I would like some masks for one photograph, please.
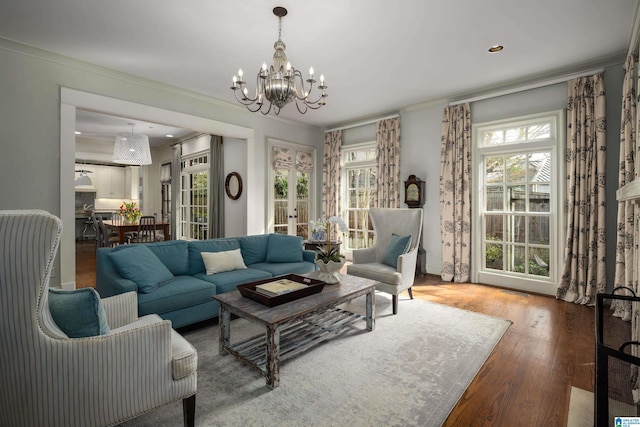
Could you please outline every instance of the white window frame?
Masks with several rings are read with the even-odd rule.
[[[199,158],[206,158],[206,162],[195,165],[182,167],[180,177],[180,194],[178,202],[177,224],[176,231],[178,239],[187,240],[196,240],[192,235],[186,236],[183,233],[183,228],[186,223],[189,229],[197,223],[183,218],[183,211],[185,207],[183,204],[183,196],[185,191],[191,191],[191,189],[185,189],[181,186],[185,176],[201,172],[209,172],[210,168],[211,155],[209,151],[201,151],[201,152],[185,155],[181,157],[181,164],[185,164],[192,160]],[[207,202],[206,200],[207,211],[209,208],[209,201],[211,185],[211,178],[209,173],[207,176]],[[189,205],[187,209],[191,210],[193,206]],[[208,212],[209,216],[212,213]]]
[[[565,132],[565,110],[554,110],[536,114],[509,118],[490,122],[474,124],[471,129],[474,139],[472,154],[474,185],[472,196],[472,212],[475,225],[472,232],[472,271],[471,278],[474,283],[485,283],[513,289],[550,295],[555,295],[561,272],[564,244],[566,232],[566,211],[564,204],[566,190],[564,181],[565,171],[564,158],[566,133]],[[483,184],[485,170],[483,158],[494,154],[518,153],[541,150],[551,150],[553,176],[556,178],[551,180],[550,221],[549,225],[550,229],[550,273],[549,277],[535,278],[531,276],[523,277],[517,273],[488,271],[482,269],[484,263],[485,253],[484,237],[486,233],[483,215],[485,205]],[[552,122],[551,138],[531,141],[491,145],[484,145],[481,136],[485,131],[510,127],[527,126],[546,119]]]
[[[348,174],[349,170],[365,168],[369,168],[371,167],[377,169],[377,160],[376,158],[360,161],[347,162],[346,159],[348,154],[356,151],[360,151],[370,149],[376,149],[377,145],[376,140],[344,146],[341,147],[341,204],[342,209],[341,216],[346,222],[348,217],[348,203],[349,199],[347,191],[348,189]],[[346,241],[343,247],[343,253],[347,260],[352,260],[353,249],[346,246],[347,237],[342,239]]]

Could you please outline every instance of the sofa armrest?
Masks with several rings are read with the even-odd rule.
[[[134,322],[138,319],[137,296],[136,292],[128,292],[126,293],[102,299],[101,300],[107,319],[108,324],[110,329],[115,329]]]
[[[303,250],[303,260],[309,262],[314,263],[316,256],[316,252],[312,250]]]
[[[376,256],[376,252],[375,248],[365,248],[363,249],[356,249],[352,251],[353,259],[353,263],[355,264],[372,263],[377,261]]]
[[[96,289],[99,293],[101,297],[108,297],[132,291],[137,293],[137,284],[121,276],[113,264],[108,254],[114,250],[110,248],[98,248],[96,252]]]
[[[412,250],[406,253],[399,256],[397,266],[397,271],[401,273],[402,277],[402,282],[399,289],[403,290],[412,286],[414,282],[417,258],[418,250],[417,247]]]

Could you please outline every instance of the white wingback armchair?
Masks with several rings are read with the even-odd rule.
[[[0,211],[0,405],[0,426],[107,426],[119,424],[165,404],[179,400],[183,401],[185,425],[194,425],[197,378],[197,352],[187,341],[171,328],[171,323],[155,315],[138,318],[136,296],[133,292],[102,300],[110,330],[108,334],[82,338],[68,338],[53,320],[48,303],[50,277],[62,230],[61,221],[45,211]]]
[[[366,278],[378,281],[377,290],[391,294],[393,314],[397,314],[398,308],[398,295],[405,290],[409,291],[410,298],[413,299],[411,288],[414,282],[418,248],[421,237],[423,214],[423,209],[395,208],[369,208],[369,215],[372,222],[374,233],[374,243],[371,248],[353,250],[353,264],[347,266],[347,274]],[[409,251],[397,257],[397,269],[391,266],[381,262],[393,234],[404,236],[411,235],[411,241]]]

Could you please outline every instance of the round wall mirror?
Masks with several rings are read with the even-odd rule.
[[[243,189],[241,176],[236,172],[232,172],[227,175],[225,182],[225,190],[228,197],[233,200],[237,200],[242,193],[242,189]]]

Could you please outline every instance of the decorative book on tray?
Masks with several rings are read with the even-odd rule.
[[[282,304],[314,294],[321,292],[326,282],[294,274],[288,274],[288,275],[276,277],[236,286],[243,296],[270,307]]]

